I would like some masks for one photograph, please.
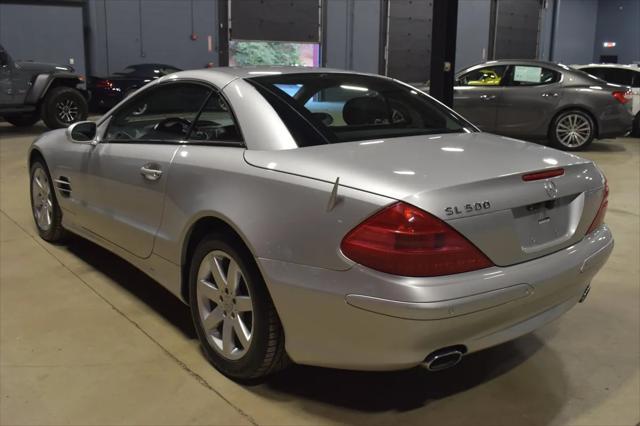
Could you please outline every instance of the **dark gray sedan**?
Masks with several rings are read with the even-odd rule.
[[[483,130],[509,136],[531,139],[547,139],[558,148],[566,150],[580,150],[588,146],[594,138],[606,138],[623,136],[631,129],[633,117],[631,113],[631,93],[628,87],[611,84],[580,71],[562,65],[538,61],[505,60],[488,62],[464,69],[455,76],[454,109]]]

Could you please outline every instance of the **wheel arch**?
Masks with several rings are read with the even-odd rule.
[[[63,86],[75,89],[81,92],[85,98],[87,96],[85,91],[76,87],[83,82],[76,74],[68,73],[63,73],[47,74],[46,73],[36,75],[33,81],[33,84],[26,97],[25,103],[30,104],[39,104],[44,98],[49,90],[53,88]]]
[[[571,111],[576,110],[586,114],[590,117],[594,124],[594,134],[597,139],[599,136],[599,124],[595,114],[587,107],[583,105],[576,104],[574,105],[563,105],[561,109],[556,112],[549,123],[548,132],[548,137],[551,137],[553,126],[557,118],[562,114]]]
[[[28,158],[28,165],[30,170],[32,168],[31,167],[36,160],[41,160],[48,169],[48,165],[43,154],[42,153],[39,149],[34,147],[30,150]]]
[[[227,220],[209,213],[199,218],[192,223],[187,230],[183,239],[180,262],[181,267],[180,276],[181,280],[180,287],[180,294],[184,301],[189,301],[189,274],[190,264],[189,260],[198,244],[202,241],[205,236],[216,233],[226,237],[231,238],[241,244],[250,258],[249,261],[255,262],[258,270],[262,273],[259,266],[256,261],[251,246],[241,232]]]

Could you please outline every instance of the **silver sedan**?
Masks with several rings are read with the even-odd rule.
[[[453,366],[466,354],[516,338],[556,318],[587,296],[592,278],[605,263],[613,247],[612,236],[604,221],[609,191],[604,176],[592,162],[554,149],[482,133],[459,115],[411,86],[383,77],[323,69],[284,68],[222,69],[179,72],[156,80],[123,101],[101,119],[46,133],[33,143],[28,157],[32,211],[41,238],[60,243],[71,232],[93,241],[129,261],[189,305],[206,356],[217,369],[236,380],[256,379],[274,372],[291,362],[347,369],[392,370],[424,365],[432,371]]]

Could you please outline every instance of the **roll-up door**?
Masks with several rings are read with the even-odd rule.
[[[494,59],[537,59],[540,19],[542,6],[540,0],[497,0],[496,21],[494,44]]]
[[[430,73],[432,19],[433,5],[431,0],[390,0],[388,4],[388,10],[386,74],[391,77],[410,82],[423,82],[428,80]]]

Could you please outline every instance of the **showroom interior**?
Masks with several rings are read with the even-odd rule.
[[[640,425],[640,0],[0,0],[0,247],[0,425],[97,424],[317,425],[321,424]],[[124,165],[86,179],[87,201],[73,200],[89,167],[109,169],[109,163],[83,161],[108,144],[109,127],[128,108],[135,121],[148,112],[134,102],[182,75],[185,81],[207,80],[214,86],[194,112],[239,122],[239,132],[223,125],[212,132],[230,139],[209,143],[191,139],[213,137],[190,120],[167,163],[183,162],[168,173],[153,169],[167,145],[155,139],[145,145],[157,153],[134,177],[149,183],[186,175],[156,210],[158,223],[178,222],[190,214],[179,201],[194,192],[191,207],[212,193],[201,180],[214,174],[197,161],[199,149],[219,150],[226,188],[219,197],[256,198],[233,204],[248,218],[245,225],[224,225],[246,242],[237,252],[251,256],[246,275],[257,273],[281,336],[271,346],[286,368],[245,380],[220,367],[201,346],[202,334],[187,281],[202,273],[188,262],[198,256],[214,221],[201,220],[181,234],[186,244],[173,263],[170,229],[155,224],[148,252],[137,254],[125,245],[138,235],[111,227],[113,245],[71,216],[112,195],[124,213],[150,197],[129,180]],[[365,273],[364,296],[350,294],[357,283],[339,281],[340,266],[323,269],[306,258],[338,262],[326,252],[325,239],[347,226],[338,215],[353,202],[379,206],[383,195],[407,207],[408,200],[462,233],[461,244],[478,245],[494,268],[510,270],[564,253],[568,264],[580,255],[581,288],[570,310],[557,319],[549,306],[547,320],[530,329],[527,321],[515,323],[499,338],[476,337],[482,344],[448,341],[444,331],[435,334],[444,344],[428,348],[420,364],[375,364],[379,354],[405,342],[378,318],[446,326],[449,316],[481,328],[477,313],[494,310],[478,298],[476,311],[455,312],[453,303],[445,317],[426,317],[426,305],[451,301],[470,280],[448,276],[446,298],[419,300],[408,299],[437,281],[404,280],[407,292],[370,287],[398,284],[401,277],[442,277],[393,272],[394,265]],[[300,143],[300,133],[321,126],[337,129],[383,122],[358,105],[373,97],[364,82],[422,98],[447,118],[445,130],[410,134],[399,139],[423,138],[422,144],[452,143],[437,150],[392,151],[381,136],[344,139],[320,128],[314,137],[336,143],[336,152]],[[506,231],[488,217],[501,205],[530,196],[503,181],[519,167],[528,167],[517,184],[540,185],[541,199],[512,208],[515,220],[535,213],[535,227],[551,222],[583,232],[558,249],[519,222],[516,235],[527,240],[518,259],[507,245]],[[38,220],[37,162],[49,163],[53,212],[46,230]],[[314,79],[345,79],[334,102],[329,91],[311,94],[303,109],[293,102]],[[359,361],[324,361],[317,353],[341,353],[331,336],[365,346]],[[251,175],[279,181],[272,193],[261,182],[243,196],[248,178],[233,169],[233,150]],[[345,243],[359,228],[353,228],[334,250],[355,269],[366,269]],[[289,146],[250,145],[250,137],[269,139],[275,133],[298,144]],[[504,288],[524,289],[524,299],[538,297],[523,274]],[[603,176],[604,186],[568,196],[565,188],[593,184],[591,175]],[[119,149],[129,145],[115,135],[109,159],[128,163]],[[408,181],[434,189],[408,196],[398,188]],[[300,298],[294,310],[282,307],[311,287],[318,290],[314,300]],[[285,192],[305,177],[316,182],[304,192]],[[100,191],[107,179],[116,180],[122,196]],[[286,292],[275,276],[295,277],[301,281]],[[251,324],[261,325],[262,304],[252,305]],[[411,113],[395,108],[389,122],[402,123]],[[225,314],[236,315],[236,298],[224,298]],[[358,203],[358,223],[376,216]],[[61,243],[47,230],[56,225],[68,235]],[[540,265],[531,280],[547,278],[550,269]],[[530,253],[535,243],[548,244],[538,259]],[[302,67],[332,68],[338,71],[299,73]],[[377,302],[398,302],[379,315]],[[482,241],[502,243],[496,250],[483,250]],[[491,284],[503,275],[499,270],[482,279]],[[584,242],[597,246],[607,244],[585,256]],[[592,210],[586,224],[578,217],[583,208]],[[319,339],[292,341],[308,331]],[[337,305],[328,302],[335,292],[344,291]],[[420,204],[442,207],[441,216]],[[238,350],[257,347],[236,340]],[[558,271],[557,281],[575,279]],[[590,235],[599,219],[599,238]],[[547,164],[532,167],[536,155]],[[394,314],[402,303],[409,314]],[[248,283],[246,297],[257,295]]]

